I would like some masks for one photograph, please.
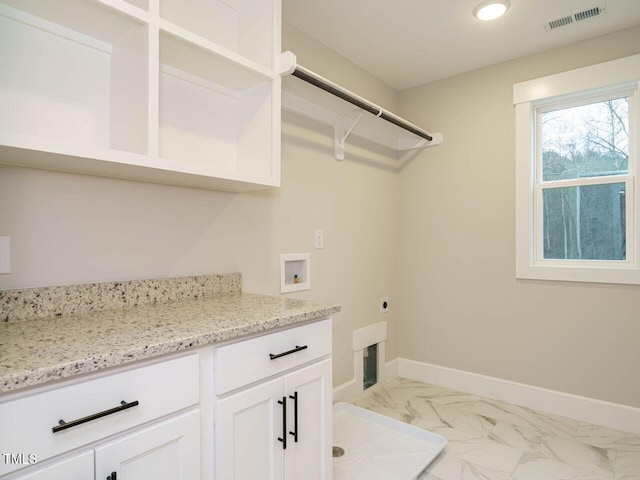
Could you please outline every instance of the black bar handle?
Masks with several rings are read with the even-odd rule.
[[[287,400],[286,396],[283,396],[281,402],[280,400],[277,402],[283,406],[282,411],[283,409],[282,418],[283,418],[282,425],[282,437],[278,437],[278,441],[282,442],[283,444],[283,450],[286,449],[287,445],[287,438],[286,431],[287,433],[286,420],[286,400]]]
[[[59,420],[59,425],[52,427],[52,432],[55,433],[67,429],[104,417],[139,405],[139,401],[135,401],[128,403],[123,400],[120,406],[109,409],[78,419],[66,423],[63,419]],[[112,480],[116,480],[114,476]]]
[[[288,397],[294,400],[294,431],[291,431],[288,433],[294,436],[294,442],[297,443],[298,441],[298,393],[297,391],[293,393],[295,394]]]
[[[277,354],[269,354],[270,358],[270,360],[272,360],[288,355],[304,350],[308,348],[308,345],[299,346],[295,345],[297,346],[294,349],[284,352]]]
[[[106,480],[117,480],[117,475],[115,471],[108,476],[107,476]]]

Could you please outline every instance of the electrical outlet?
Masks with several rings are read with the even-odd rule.
[[[0,274],[10,274],[10,236],[0,236]]]
[[[314,236],[315,244],[315,249],[323,249],[323,230],[321,229],[316,229],[315,232]]]
[[[380,313],[387,313],[389,310],[390,306],[389,297],[381,297],[380,300]]]

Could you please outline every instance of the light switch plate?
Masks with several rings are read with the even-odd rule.
[[[9,274],[11,262],[10,261],[10,236],[0,236],[0,274]]]

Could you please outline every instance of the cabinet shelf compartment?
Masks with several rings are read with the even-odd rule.
[[[264,70],[255,70],[163,30],[160,37],[160,101],[159,124],[159,151],[161,159],[180,163],[203,174],[231,179],[236,178],[273,186],[279,186],[280,174],[278,165],[279,153],[278,124],[273,117],[279,115],[279,95],[280,79]]]
[[[83,148],[109,149],[141,154],[147,153],[147,26],[143,21],[129,16],[101,3],[78,0],[59,0],[53,9],[48,1],[22,0],[2,0],[0,4],[0,56],[3,60],[0,76],[0,135],[3,145],[13,147],[8,141],[18,137],[21,149],[31,143],[37,150],[47,150],[47,142],[54,144],[61,142]]]
[[[160,0],[160,11],[161,17],[210,41],[257,63],[268,69],[273,69],[274,63],[274,52],[279,52],[279,45],[275,45],[275,31],[279,29],[279,18],[275,13],[273,0],[257,0],[252,2],[245,0]]]

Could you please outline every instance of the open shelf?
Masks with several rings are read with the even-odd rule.
[[[161,64],[160,85],[160,114],[159,147],[160,157],[197,164],[215,170],[244,173],[260,177],[275,184],[276,180],[277,166],[269,160],[275,156],[274,148],[277,142],[274,137],[278,132],[272,124],[275,106],[277,78],[269,78],[183,40],[163,33],[160,39]]]
[[[0,105],[0,163],[14,165],[232,191],[252,190],[280,185],[280,76],[272,69],[279,42],[279,1],[272,0],[75,0],[0,0]]]
[[[160,0],[160,11],[161,17],[210,41],[257,63],[268,69],[272,69],[274,61],[274,31],[276,27],[273,4],[272,0],[258,0],[251,2],[236,0]]]
[[[160,31],[160,59],[162,64],[171,66],[192,75],[234,91],[241,91],[273,80],[278,77],[269,70],[246,60],[214,44],[180,29],[165,24]]]
[[[54,9],[38,8],[47,2],[13,1],[0,3],[0,56],[3,60],[0,76],[0,132],[36,137],[40,141],[48,139],[82,145],[139,153],[147,153],[147,123],[146,26],[134,19],[97,4],[70,0],[60,0]],[[10,5],[23,7],[18,10]]]

